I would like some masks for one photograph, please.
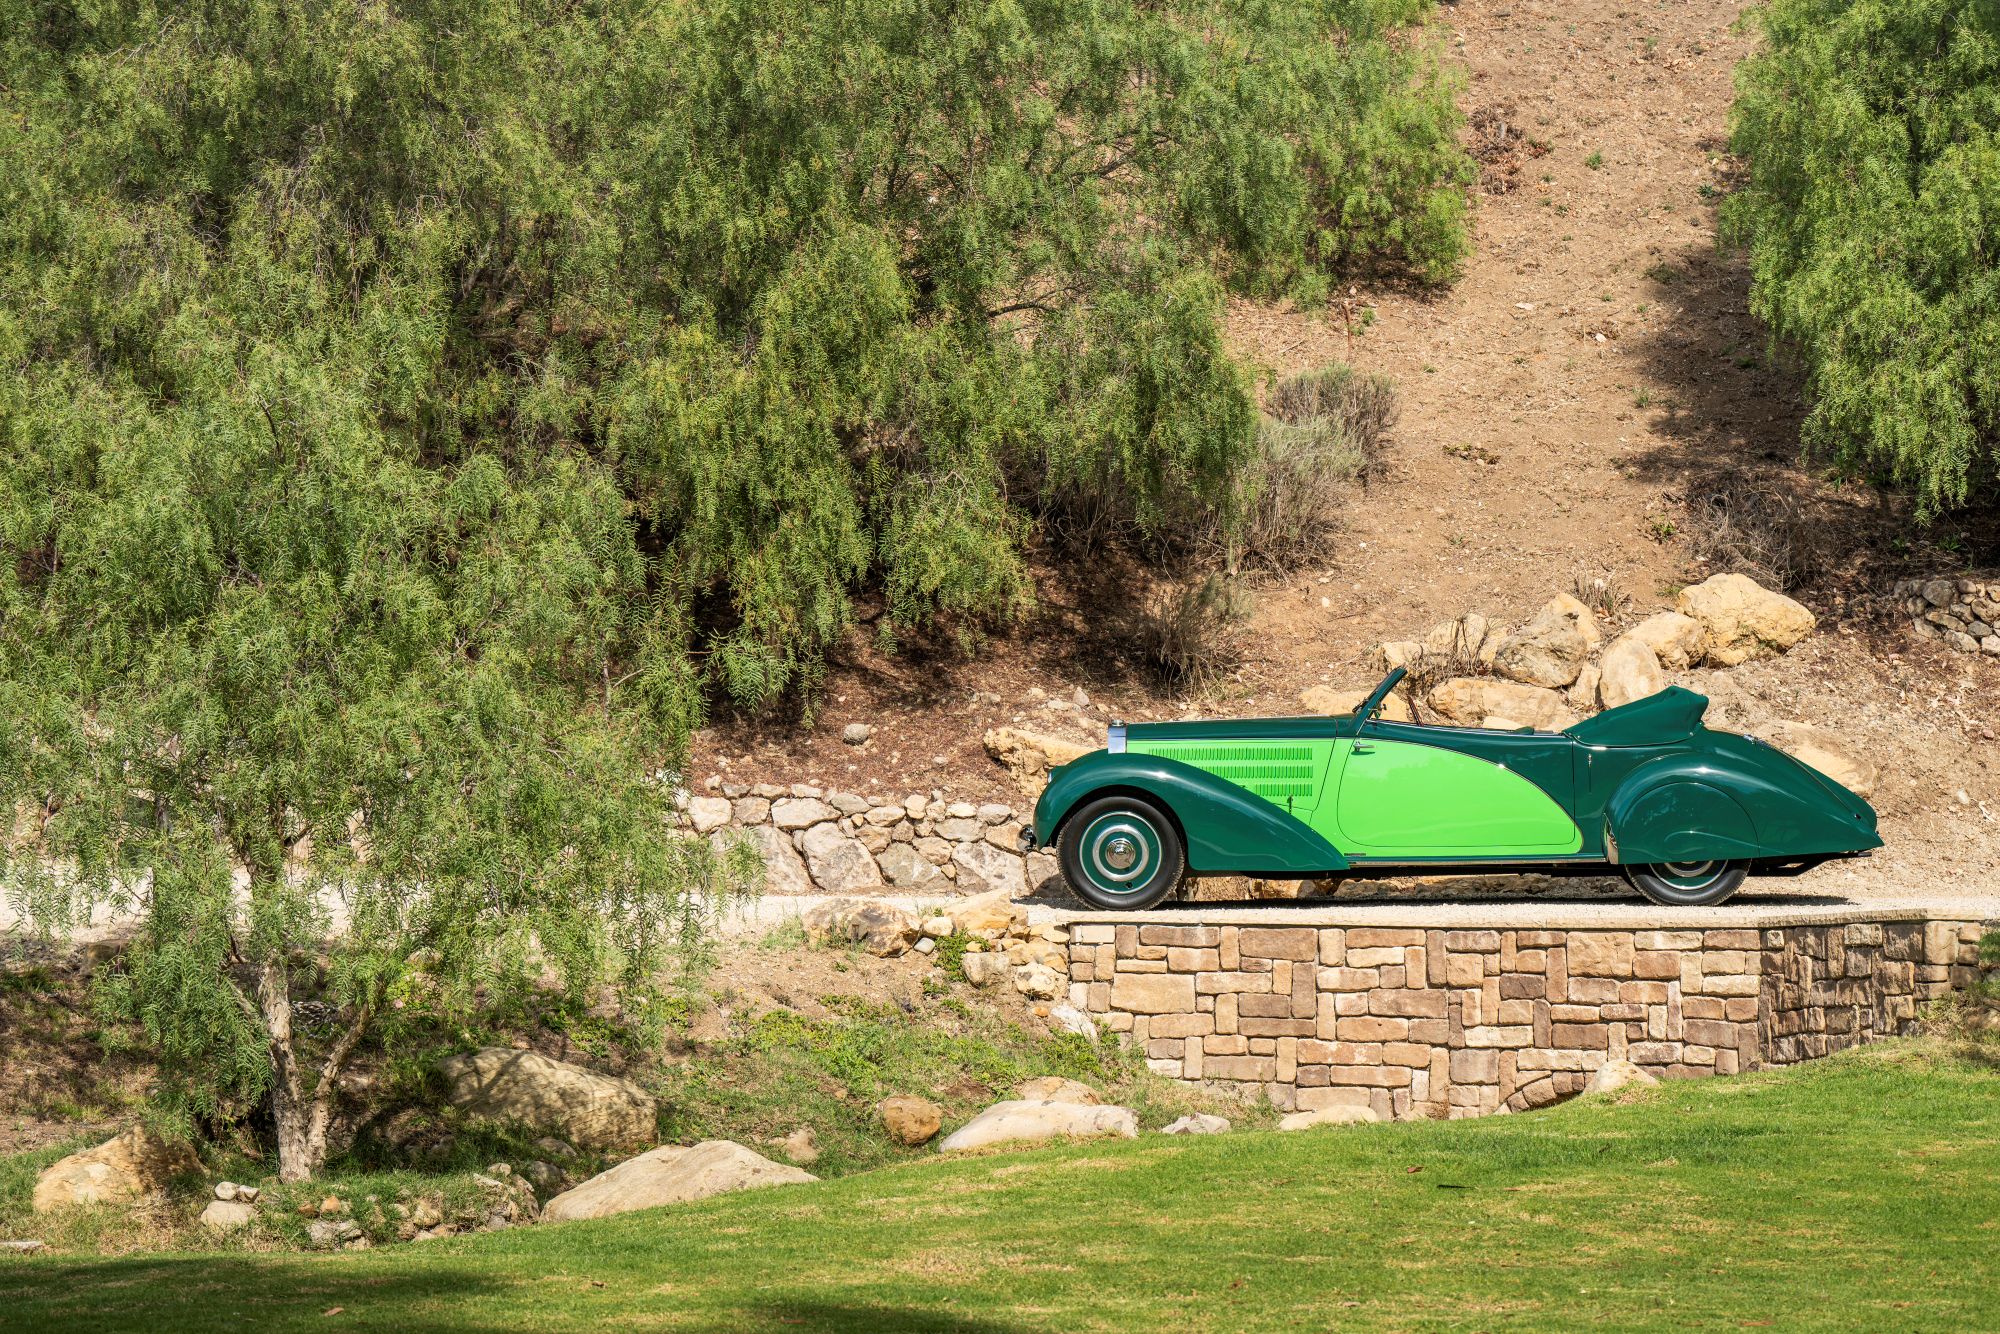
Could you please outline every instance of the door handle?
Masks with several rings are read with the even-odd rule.
[[[1374,753],[1374,746],[1364,743],[1356,743],[1351,748],[1351,754],[1359,755],[1370,754]]]

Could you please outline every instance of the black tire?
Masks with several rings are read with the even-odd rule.
[[[1747,863],[1743,861],[1706,860],[1697,862],[1636,865],[1624,867],[1627,880],[1651,902],[1664,906],[1707,906],[1721,903],[1735,893],[1747,875]]]
[[[1058,838],[1058,858],[1064,880],[1077,896],[1098,909],[1141,911],[1166,899],[1178,889],[1187,871],[1184,846],[1175,823],[1158,807],[1138,797],[1108,795],[1086,801],[1066,819]]]

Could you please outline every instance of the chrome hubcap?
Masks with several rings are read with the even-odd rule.
[[[1138,852],[1136,846],[1130,839],[1121,836],[1111,839],[1104,849],[1103,857],[1106,864],[1113,869],[1119,871],[1129,870],[1137,858]]]

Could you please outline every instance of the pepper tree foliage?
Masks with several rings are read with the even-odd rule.
[[[110,999],[143,1017],[165,1054],[175,1105],[207,1114],[270,1093],[287,1175],[317,1167],[325,1097],[347,1054],[412,1001],[471,1003],[551,962],[579,988],[613,968],[637,980],[697,924],[696,886],[733,884],[743,870],[662,836],[664,782],[717,692],[748,706],[810,688],[858,588],[880,589],[893,626],[977,627],[1025,603],[1022,548],[1036,522],[1084,508],[1141,534],[1232,507],[1255,436],[1251,396],[1217,329],[1227,291],[1319,300],[1346,270],[1384,265],[1440,280],[1464,247],[1464,177],[1448,81],[1410,25],[1425,0],[854,0],[430,0],[394,5],[346,0],[0,0],[0,801],[21,813],[7,876],[44,921],[109,892],[142,904],[147,928]]]
[[[1839,463],[1913,489],[1921,518],[1961,503],[2000,480],[2000,7],[1988,0],[1775,0],[1761,11],[1767,47],[1740,70],[1733,147],[1748,160],[1748,182],[1725,206],[1728,233],[1750,249],[1753,309],[1805,362],[1811,408],[1805,438]]]

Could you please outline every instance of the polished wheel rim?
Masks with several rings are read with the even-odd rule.
[[[1079,846],[1082,869],[1097,886],[1110,893],[1132,893],[1149,881],[1158,870],[1162,857],[1160,839],[1150,823],[1131,812],[1113,811],[1093,819],[1082,833]]]
[[[1710,860],[1704,861],[1663,863],[1653,869],[1660,878],[1676,888],[1691,890],[1705,888],[1719,878],[1725,867],[1725,863]]]

